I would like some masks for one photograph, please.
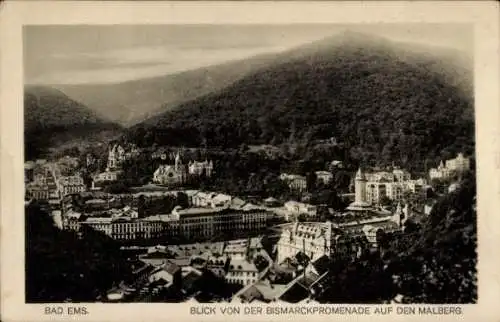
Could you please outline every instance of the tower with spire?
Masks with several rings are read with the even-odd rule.
[[[161,164],[158,168],[153,175],[153,182],[165,185],[177,185],[185,183],[187,179],[187,168],[183,165],[179,151],[177,151],[175,155],[171,155],[171,157],[174,157],[174,164]]]
[[[175,162],[174,167],[175,171],[177,171],[181,170],[182,164],[182,162],[179,151],[178,150],[175,156]]]
[[[366,188],[367,180],[364,172],[360,166],[357,172],[355,178],[355,198],[354,202],[350,204],[347,210],[353,210],[357,211],[364,210],[370,208],[370,204],[366,200]]]

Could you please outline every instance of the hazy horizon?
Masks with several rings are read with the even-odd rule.
[[[383,37],[397,42],[408,42],[435,47],[443,47],[459,51],[468,57],[473,55],[472,30],[469,25],[445,24],[402,24],[352,25],[316,24],[296,25],[121,25],[99,26],[93,25],[39,26],[24,26],[24,51],[25,85],[40,85],[95,84],[117,83],[146,78],[168,75],[236,60],[240,60],[262,54],[278,53],[349,30]]]

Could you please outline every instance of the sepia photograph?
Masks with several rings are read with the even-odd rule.
[[[478,300],[476,185],[476,145],[473,23],[231,24],[23,25],[23,41],[25,303],[165,303],[286,304],[293,312],[293,305],[314,304],[475,304]]]

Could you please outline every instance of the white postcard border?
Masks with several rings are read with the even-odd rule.
[[[216,321],[234,318],[253,321],[314,319],[318,321],[344,317],[385,321],[389,318],[404,321],[439,319],[443,321],[460,320],[497,321],[500,317],[500,272],[499,268],[500,220],[498,209],[500,197],[499,117],[498,98],[499,79],[498,50],[498,6],[493,2],[394,2],[206,2],[13,2],[3,3],[0,14],[1,128],[1,255],[1,295],[2,321],[51,321],[73,319],[84,321],[150,321],[199,319],[205,321]],[[479,304],[462,306],[462,315],[423,316],[419,315],[309,315],[194,315],[190,314],[191,304],[54,304],[53,307],[85,307],[89,314],[73,316],[66,314],[58,316],[44,314],[45,305],[24,304],[24,220],[23,197],[23,117],[22,26],[38,24],[282,24],[309,23],[381,23],[472,23],[475,28],[476,145],[478,193],[478,237],[479,243],[478,286]],[[249,305],[236,305],[243,309]],[[211,305],[221,307],[229,305]]]

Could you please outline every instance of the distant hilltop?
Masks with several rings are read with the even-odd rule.
[[[350,156],[359,160],[385,163],[396,162],[404,166],[408,163],[417,163],[423,168],[424,159],[438,160],[442,154],[451,155],[461,151],[471,154],[474,150],[474,115],[471,72],[466,65],[460,66],[455,62],[463,61],[451,52],[431,49],[426,53],[421,46],[401,44],[384,39],[356,33],[348,33],[303,46],[281,54],[272,63],[251,73],[227,87],[185,103],[127,129],[126,138],[144,147],[154,143],[171,145],[236,147],[242,144],[252,145],[267,144],[272,145],[306,143],[315,140],[327,140],[332,137],[339,138]]]

